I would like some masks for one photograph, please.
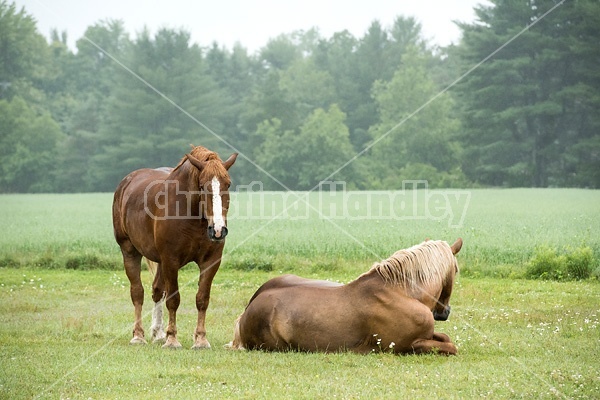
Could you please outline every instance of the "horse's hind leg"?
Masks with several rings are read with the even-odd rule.
[[[129,252],[125,251],[122,243],[122,251],[124,262],[125,271],[130,283],[130,293],[132,302],[134,306],[134,319],[133,338],[131,339],[130,344],[146,344],[146,340],[144,338],[144,331],[142,325],[142,310],[144,299],[144,289],[141,280],[141,260],[142,256],[134,249]]]
[[[147,260],[150,270],[154,272],[154,276],[152,298],[154,302],[154,306],[152,315],[151,336],[153,343],[162,342],[166,341],[166,334],[163,327],[163,305],[166,297],[166,293],[164,289],[164,284],[160,269],[160,264]]]

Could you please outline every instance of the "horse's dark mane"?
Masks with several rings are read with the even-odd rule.
[[[231,179],[220,158],[217,153],[210,150],[202,146],[196,146],[188,153],[200,161],[205,163],[205,167],[201,170],[190,164],[187,165],[188,171],[192,180],[201,184],[205,184],[211,181],[213,177],[218,177],[216,178],[228,185],[231,183]],[[174,170],[176,170],[183,166],[188,156],[184,156]]]

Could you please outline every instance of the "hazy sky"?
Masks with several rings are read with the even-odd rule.
[[[25,6],[26,11],[36,19],[39,32],[47,36],[52,28],[67,32],[70,46],[74,47],[74,42],[82,37],[87,27],[103,19],[121,19],[132,38],[146,26],[153,32],[162,27],[182,28],[191,33],[193,41],[202,46],[208,46],[214,41],[229,48],[237,41],[252,52],[264,46],[268,40],[280,34],[317,27],[323,37],[329,38],[333,33],[347,29],[356,37],[362,37],[373,20],[379,20],[384,27],[389,27],[397,15],[414,16],[421,23],[424,36],[436,44],[447,45],[459,39],[459,31],[452,20],[471,22],[474,18],[473,7],[485,0],[378,0],[360,1],[338,0],[315,0],[289,1],[257,0],[253,1],[231,0],[196,1],[190,0],[102,0],[98,1],[80,0],[16,0],[17,7]]]

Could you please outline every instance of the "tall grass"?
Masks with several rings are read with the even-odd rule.
[[[461,255],[462,274],[473,276],[524,277],[527,265],[537,249],[544,246],[557,249],[589,247],[593,253],[592,269],[597,275],[600,244],[600,191],[572,189],[531,189],[489,190],[481,189],[465,191],[349,192],[280,193],[276,192],[241,192],[233,194],[229,222],[230,233],[225,251],[223,268],[313,272],[317,270],[359,271],[366,264],[388,256],[393,252],[429,238],[452,241],[461,236],[465,243]],[[121,269],[120,253],[112,235],[111,208],[113,194],[76,194],[72,195],[0,195],[2,235],[0,239],[0,266],[37,266],[46,268],[101,269]],[[449,207],[445,200],[459,194]]]

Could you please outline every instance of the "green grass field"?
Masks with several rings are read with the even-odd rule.
[[[465,246],[461,252],[462,276],[521,277],[525,265],[537,248],[547,246],[562,249],[586,246],[592,249],[597,259],[600,252],[600,191],[569,189],[513,189],[508,190],[430,191],[404,192],[339,192],[334,195],[315,193],[284,194],[275,192],[234,194],[229,219],[230,233],[225,251],[224,266],[241,270],[254,269],[309,272],[335,271],[343,280],[363,271],[368,263],[387,257],[396,250],[410,246],[428,238],[452,241],[458,237],[464,238]],[[73,195],[0,195],[2,236],[0,240],[0,266],[36,266],[50,268],[92,269],[97,268],[121,270],[121,257],[112,235],[111,212],[112,194],[77,194]],[[444,204],[444,196],[457,199]]]
[[[221,269],[215,278],[207,321],[208,337],[214,349],[197,352],[189,349],[196,318],[194,300],[198,269],[190,264],[180,273],[181,299],[177,323],[184,350],[170,352],[155,345],[128,347],[133,319],[127,279],[123,273],[118,249],[112,237],[110,194],[53,195],[0,195],[2,235],[0,241],[0,398],[136,399],[155,396],[181,398],[596,398],[600,390],[600,293],[598,265],[600,250],[600,191],[547,189],[541,190],[521,189],[454,192],[302,194],[314,208],[293,203],[296,197],[274,193],[237,193],[230,215],[228,241]],[[428,238],[451,241],[460,236],[465,244],[458,258],[461,274],[451,301],[453,311],[448,322],[436,322],[436,330],[449,334],[460,350],[457,357],[287,353],[233,352],[222,348],[232,337],[233,323],[258,285],[285,271],[316,278],[347,282],[369,268],[372,262]],[[523,279],[528,264],[540,246],[561,251],[589,247],[593,254],[593,272],[588,280],[563,282]],[[147,313],[143,322],[148,329],[151,317]],[[149,287],[150,274],[142,273]],[[282,216],[272,219],[288,207]]]

